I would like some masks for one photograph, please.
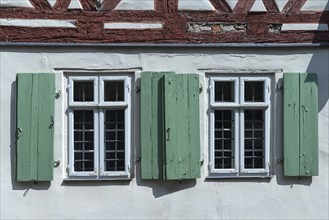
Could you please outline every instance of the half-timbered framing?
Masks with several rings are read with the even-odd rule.
[[[33,42],[56,43],[101,43],[106,44],[111,43],[186,44],[229,43],[329,43],[329,14],[327,1],[293,0],[280,1],[276,0],[215,0],[203,1],[207,7],[203,8],[202,4],[191,5],[199,1],[183,0],[147,0],[138,2],[123,0],[55,0],[51,1],[43,0],[24,0],[25,4],[20,5],[15,1],[2,1],[0,7],[0,42]],[[315,6],[319,3],[321,7],[308,7],[307,2],[314,2]],[[53,25],[42,24],[44,20],[54,21]],[[55,22],[67,22],[71,25],[59,25]],[[134,8],[130,4],[141,4]],[[123,23],[127,23],[130,25],[119,26]],[[41,24],[35,26],[36,22]]]

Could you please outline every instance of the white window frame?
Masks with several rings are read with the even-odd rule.
[[[270,176],[270,134],[271,122],[270,118],[271,110],[271,104],[270,100],[271,92],[271,78],[268,76],[256,76],[240,75],[238,76],[230,77],[224,76],[226,77],[210,76],[209,79],[209,177],[257,177]],[[265,122],[265,134],[264,160],[265,165],[264,169],[246,169],[244,166],[244,109],[265,109],[265,114],[264,118]],[[215,121],[214,114],[215,110],[232,110],[234,113],[235,128],[234,126],[234,146],[234,168],[230,169],[215,169]],[[264,81],[264,102],[244,102],[244,81]],[[234,91],[235,101],[233,102],[215,102],[215,81],[235,81]]]
[[[68,167],[68,178],[71,179],[115,179],[129,179],[131,176],[130,166],[131,156],[131,115],[132,103],[131,99],[132,91],[131,92],[132,84],[132,75],[98,75],[96,76],[68,76]],[[104,156],[104,110],[115,110],[118,109],[125,109],[125,166],[125,171],[105,171]],[[74,171],[74,119],[73,110],[89,110],[89,109],[94,111],[94,171],[88,172]],[[94,102],[74,102],[73,98],[74,86],[74,81],[89,81],[94,80]],[[112,102],[104,102],[104,81],[124,81],[124,101]]]

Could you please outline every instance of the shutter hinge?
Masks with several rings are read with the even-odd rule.
[[[60,98],[62,94],[61,95],[61,90],[56,90],[55,93],[55,98],[58,99]]]
[[[66,172],[69,173],[70,169],[70,165],[68,165],[66,169]]]
[[[60,160],[56,160],[58,161],[54,161],[54,167],[57,168],[60,164]]]
[[[280,90],[283,90],[283,86],[278,84],[276,86],[276,90],[275,88],[276,92],[282,91]]]
[[[138,85],[136,88],[136,93],[140,93],[141,89]]]

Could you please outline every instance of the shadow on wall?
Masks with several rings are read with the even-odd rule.
[[[12,189],[15,190],[20,190],[24,191],[23,196],[25,197],[28,193],[30,189],[37,190],[48,190],[50,187],[50,182],[39,182],[35,183],[31,182],[17,182],[16,179],[16,126],[16,114],[11,114],[10,123],[10,135],[11,139],[10,142],[10,146],[11,170],[11,175]],[[11,86],[11,97],[10,112],[15,113],[16,111],[16,82],[13,82]]]

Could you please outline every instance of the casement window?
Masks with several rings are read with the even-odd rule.
[[[107,178],[128,178],[130,173],[131,111],[131,77],[127,75],[117,76],[68,76],[68,168],[69,178],[80,177],[96,179]]]
[[[210,127],[210,143],[209,160],[210,176],[226,177],[259,176],[265,176],[269,175],[270,158],[270,120],[271,104],[270,100],[271,92],[271,79],[268,77],[254,77],[242,76],[240,77],[212,77],[209,79],[210,97],[209,103]]]

